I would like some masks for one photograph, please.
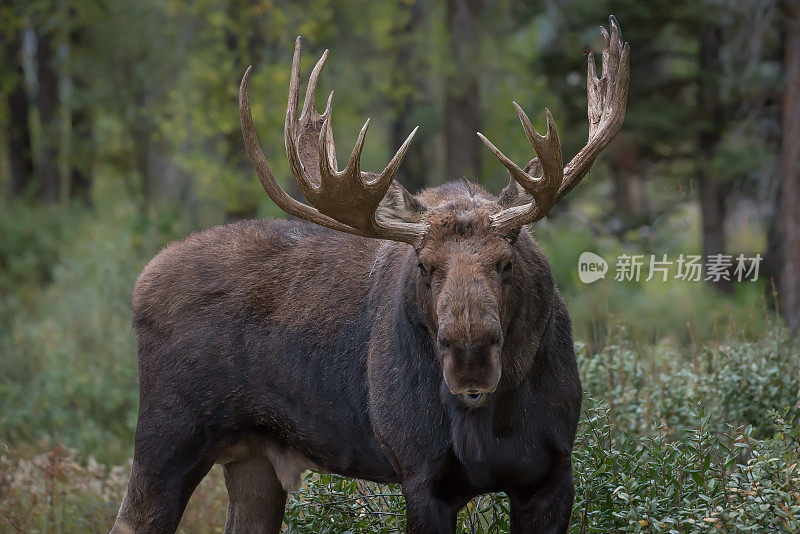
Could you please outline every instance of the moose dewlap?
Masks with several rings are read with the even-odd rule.
[[[360,157],[369,121],[363,126],[347,164],[340,170],[333,144],[330,97],[322,115],[315,108],[316,85],[328,52],[315,65],[299,112],[301,39],[295,43],[284,135],[292,175],[309,204],[296,201],[279,187],[260,148],[251,115],[248,96],[249,68],[240,87],[240,115],[244,142],[265,191],[279,207],[302,221],[265,220],[234,223],[197,233],[164,249],[141,273],[133,294],[133,320],[138,341],[140,405],[130,481],[112,532],[175,532],[191,493],[214,463],[222,463],[230,499],[225,532],[280,532],[287,493],[297,487],[302,471],[309,468],[382,482],[400,482],[407,505],[407,532],[455,533],[457,511],[478,494],[503,490],[510,498],[511,532],[566,532],[573,499],[571,456],[581,399],[570,321],[547,259],[524,225],[543,219],[555,203],[575,187],[620,128],[624,117],[629,77],[629,49],[613,16],[605,40],[602,77],[596,77],[594,58],[588,59],[588,143],[564,166],[555,122],[548,111],[546,135],[538,134],[519,105],[514,107],[537,156],[521,168],[478,134],[510,174],[509,184],[497,198],[472,182],[456,181],[412,195],[393,179],[412,140],[413,132],[379,174],[361,170]]]

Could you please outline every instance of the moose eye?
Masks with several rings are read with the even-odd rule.
[[[508,262],[503,263],[500,271],[501,279],[503,283],[507,283],[511,276],[513,265],[511,261],[506,261]]]
[[[431,287],[431,280],[433,272],[433,267],[426,267],[424,263],[420,262],[416,265],[419,267],[419,273],[422,279],[426,286]]]
[[[431,286],[431,276],[433,269],[425,266],[421,261],[418,265],[422,278],[426,285]]]

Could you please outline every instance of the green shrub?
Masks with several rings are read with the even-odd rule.
[[[386,533],[403,532],[405,525],[405,505],[399,484],[379,484],[327,474],[310,473],[299,491],[290,495],[285,520],[289,533],[328,533],[332,534],[359,533]],[[502,494],[491,494],[476,498],[460,511],[457,532],[498,534],[509,530],[509,518],[508,499]]]
[[[122,204],[118,210],[108,213],[72,218],[62,216],[62,224],[73,224],[68,230],[60,231],[57,243],[33,240],[30,246],[52,248],[55,259],[40,260],[45,263],[26,275],[25,267],[6,273],[10,294],[4,297],[0,309],[0,441],[14,445],[42,441],[53,445],[61,443],[93,455],[104,462],[120,463],[130,456],[138,399],[136,373],[137,367],[135,339],[130,324],[130,296],[137,274],[165,240],[152,225],[137,229],[141,219],[130,207]],[[17,209],[20,221],[28,221],[39,211],[21,207]],[[29,265],[27,260],[16,258],[17,250],[9,264]],[[45,270],[50,281],[42,286],[39,278]]]
[[[758,440],[750,438],[750,429],[722,436],[710,430],[711,417],[700,403],[692,407],[696,422],[685,430],[684,440],[670,440],[669,430],[664,428],[638,438],[626,434],[620,438],[611,425],[607,404],[590,404],[583,419],[574,457],[577,495],[573,515],[572,532],[585,527],[587,532],[737,532],[795,531],[800,526],[800,500],[797,495],[800,479],[795,471],[800,454],[797,424],[774,412],[770,415],[781,432],[772,439]]]
[[[759,341],[705,347],[695,351],[678,349],[668,345],[634,347],[622,332],[619,336],[619,342],[608,346],[598,354],[587,356],[579,352],[579,360],[584,389],[592,396],[609,400],[611,422],[618,432],[644,433],[651,429],[654,420],[671,428],[679,429],[690,425],[692,418],[689,400],[701,396],[708,408],[713,431],[724,432],[728,424],[752,425],[758,437],[770,436],[775,429],[767,411],[771,409],[794,405],[797,400],[800,351],[797,343],[783,329],[775,328]]]
[[[564,291],[578,322],[593,320],[603,339],[589,339],[579,352],[580,373],[588,395],[575,446],[574,467],[577,493],[571,532],[747,532],[799,530],[798,427],[792,412],[773,411],[797,403],[800,348],[783,330],[768,327],[769,313],[757,313],[753,289],[728,301],[690,285],[631,287],[618,283],[612,286],[569,286]],[[0,214],[0,467],[0,532],[36,531],[106,531],[114,517],[125,485],[137,408],[135,339],[130,327],[129,297],[138,272],[168,239],[183,234],[172,215],[155,222],[139,216],[131,205],[121,202],[112,209],[96,214],[15,206]],[[404,525],[404,504],[398,488],[316,473],[309,475],[300,491],[290,496],[285,520],[290,532],[400,532]],[[184,532],[218,532],[224,520],[226,499],[220,469],[216,467],[196,492],[181,524]],[[477,498],[459,515],[459,532],[508,532],[508,499],[502,494]],[[586,245],[567,235],[555,252],[555,266]],[[615,306],[629,305],[630,326],[622,330]],[[736,312],[728,323],[720,319],[716,306]],[[732,328],[752,316],[756,319],[745,329]],[[676,333],[688,320],[694,329]],[[709,338],[726,340],[725,344],[706,342]],[[603,348],[588,354],[586,346]]]
[[[794,532],[800,529],[800,434],[797,423],[784,413],[770,412],[777,433],[769,439],[752,438],[750,428],[721,435],[711,430],[711,417],[700,402],[687,403],[695,421],[676,438],[662,425],[641,436],[621,435],[611,425],[609,403],[587,398],[573,457],[576,494],[570,532],[664,532],[687,533],[714,532]],[[102,532],[111,526],[126,482],[128,465],[108,469],[90,459],[83,462],[75,451],[58,448],[31,458],[7,450],[0,458],[0,532],[44,530]],[[288,533],[380,533],[403,532],[405,507],[397,485],[382,485],[325,474],[310,473],[299,491],[290,495],[285,518]],[[181,532],[218,532],[224,520],[226,501],[219,467],[214,469],[194,494],[182,521]],[[459,533],[508,533],[508,500],[500,493],[475,498],[459,516]]]

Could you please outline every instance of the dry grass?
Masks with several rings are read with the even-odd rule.
[[[128,480],[130,464],[107,467],[90,458],[82,460],[77,451],[58,446],[51,450],[35,454],[28,450],[4,450],[0,456],[0,533],[40,533],[107,532],[112,525]],[[216,466],[196,490],[184,515],[179,532],[200,534],[220,531],[224,522],[227,500],[221,470]]]

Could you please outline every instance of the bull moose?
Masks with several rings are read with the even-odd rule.
[[[536,157],[520,168],[478,132],[482,141],[510,173],[509,184],[497,198],[478,185],[462,179],[412,195],[393,179],[413,137],[413,131],[380,174],[361,170],[359,161],[369,121],[363,126],[344,170],[337,165],[331,125],[331,97],[321,116],[315,109],[315,92],[327,50],[312,71],[299,114],[301,38],[295,43],[284,135],[291,172],[308,204],[292,199],[275,180],[256,137],[248,95],[251,67],[242,78],[238,102],[244,143],[266,194],[283,210],[300,220],[239,221],[191,235],[161,251],[140,273],[132,297],[133,323],[138,341],[140,401],[131,476],[112,533],[174,533],[193,490],[215,463],[222,463],[229,499],[225,532],[280,532],[287,494],[297,488],[304,470],[313,469],[403,486],[408,533],[453,533],[458,510],[478,494],[501,491],[509,495],[511,533],[566,532],[574,496],[571,456],[582,397],[569,317],[546,257],[524,225],[540,220],[582,179],[623,123],[629,82],[629,48],[613,15],[605,39],[602,77],[596,77],[594,57],[588,58],[588,142],[566,166],[552,115],[546,110],[547,133],[539,135],[520,106],[513,104]]]

